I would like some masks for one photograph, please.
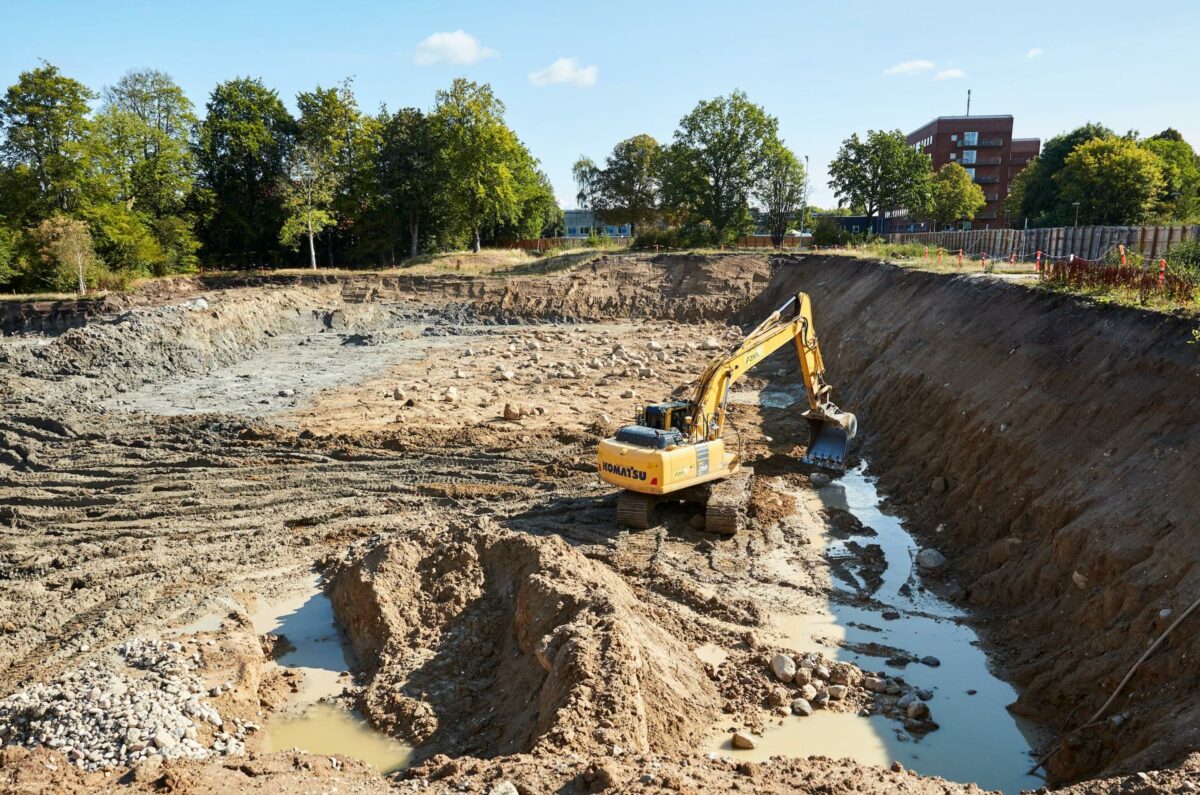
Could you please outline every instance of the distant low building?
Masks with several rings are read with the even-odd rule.
[[[571,238],[586,238],[594,235],[602,237],[627,237],[631,235],[631,228],[629,224],[617,225],[599,225],[592,210],[564,210],[564,237]]]
[[[986,206],[976,214],[973,224],[976,228],[997,228],[1006,226],[1003,208],[1012,180],[1040,151],[1040,138],[1013,138],[1013,117],[1009,115],[986,115],[982,116],[940,116],[907,135],[907,143],[918,151],[930,155],[935,171],[951,161],[961,165],[984,192]],[[896,229],[888,231],[909,231],[900,228],[908,223],[897,220]]]

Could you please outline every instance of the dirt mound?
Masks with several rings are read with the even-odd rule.
[[[591,561],[556,537],[537,538],[505,531],[482,521],[479,525],[383,543],[335,576],[331,592],[335,609],[362,660],[374,670],[362,701],[365,711],[376,724],[420,746],[423,757],[437,752],[484,757],[515,753],[612,753],[614,748],[635,752],[693,747],[717,713],[717,693],[699,660],[661,623],[663,613],[644,606],[618,574]]]
[[[959,595],[988,619],[989,640],[1000,645],[1011,676],[1024,690],[1014,710],[1064,730],[1076,728],[1098,709],[1151,640],[1200,595],[1200,496],[1194,463],[1200,459],[1200,403],[1195,396],[1200,369],[1189,322],[1175,317],[1102,306],[976,277],[926,274],[848,258],[779,257],[773,283],[740,316],[749,323],[799,289],[812,294],[826,363],[836,376],[840,402],[856,412],[881,485],[918,528],[939,529],[923,539],[951,556],[946,592]],[[1200,689],[1200,635],[1195,614],[1139,670],[1102,722],[1072,736],[1050,766],[1060,779],[1170,765],[1200,745],[1194,718]]]

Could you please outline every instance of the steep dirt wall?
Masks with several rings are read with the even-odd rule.
[[[942,549],[952,561],[948,589],[977,610],[1015,681],[1024,689],[1016,710],[1064,730],[1077,727],[1096,711],[1139,655],[1200,593],[1200,346],[1191,343],[1194,323],[1167,316],[1102,306],[989,280],[922,273],[846,258],[779,257],[771,286],[744,310],[740,319],[752,323],[800,289],[813,295],[817,330],[840,404],[860,415],[863,447],[891,502],[914,520],[924,542]],[[1168,764],[1200,745],[1195,719],[1200,681],[1200,617],[1198,610],[1139,671],[1099,724],[1072,735],[1050,767],[1061,778]]]

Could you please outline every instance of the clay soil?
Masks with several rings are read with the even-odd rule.
[[[704,532],[696,507],[665,505],[654,530],[629,532],[614,525],[615,493],[595,478],[595,446],[646,402],[670,398],[711,359],[705,339],[728,343],[796,288],[813,293],[831,378],[862,419],[883,488],[905,514],[937,527],[949,571],[925,584],[972,611],[1004,674],[1023,688],[1018,709],[1065,734],[1091,713],[1163,624],[1197,595],[1198,482],[1186,462],[1200,459],[1196,356],[1171,322],[1071,305],[1009,285],[911,273],[851,260],[725,256],[624,256],[581,262],[553,275],[279,277],[238,284],[185,280],[159,292],[62,321],[30,307],[10,316],[35,333],[0,344],[0,699],[90,667],[121,669],[113,649],[131,638],[179,637],[226,722],[199,737],[270,719],[296,687],[270,665],[271,648],[249,626],[255,603],[287,595],[317,572],[360,663],[339,702],[415,748],[413,766],[386,778],[354,759],[262,750],[259,731],[244,731],[244,753],[78,767],[59,751],[0,738],[0,787],[6,791],[487,792],[974,792],[975,786],[821,757],[739,763],[701,753],[716,726],[756,733],[789,718],[769,663],[781,651],[806,663],[771,626],[771,615],[818,613],[834,594],[841,566],[871,583],[873,551],[859,546],[831,566],[820,540],[845,534],[846,515],[824,508],[799,458],[807,438],[796,411],[737,402],[732,415],[738,442],[757,474],[747,530],[729,539]],[[1050,772],[1080,792],[1178,792],[1200,785],[1196,615],[1191,618],[1135,678],[1110,720],[1069,735]],[[810,659],[849,690],[825,709],[888,711],[855,667]],[[795,385],[794,366],[782,360],[738,385],[743,391]]]

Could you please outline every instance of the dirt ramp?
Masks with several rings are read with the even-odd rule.
[[[556,537],[533,537],[482,526],[447,530],[431,538],[391,541],[376,548],[335,576],[332,588],[333,605],[362,660],[374,670],[363,700],[368,716],[387,731],[421,746],[419,754],[447,753],[486,757],[523,752],[611,754],[613,746],[638,752],[684,749],[697,741],[717,712],[717,695],[699,660],[641,603],[620,576],[591,561]]]
[[[1192,342],[1192,320],[1095,304],[975,276],[944,276],[840,257],[779,257],[771,285],[739,317],[750,323],[800,289],[812,294],[822,349],[841,404],[857,412],[872,466],[889,496],[925,533],[922,541],[950,555],[946,590],[988,620],[988,629],[1022,694],[1015,710],[1067,731],[1086,723],[1149,644],[1200,595],[1200,409],[1200,355]],[[1195,723],[1200,687],[1200,611],[1147,660],[1100,722],[1075,735],[1050,764],[1060,778],[1173,764],[1200,743]]]

